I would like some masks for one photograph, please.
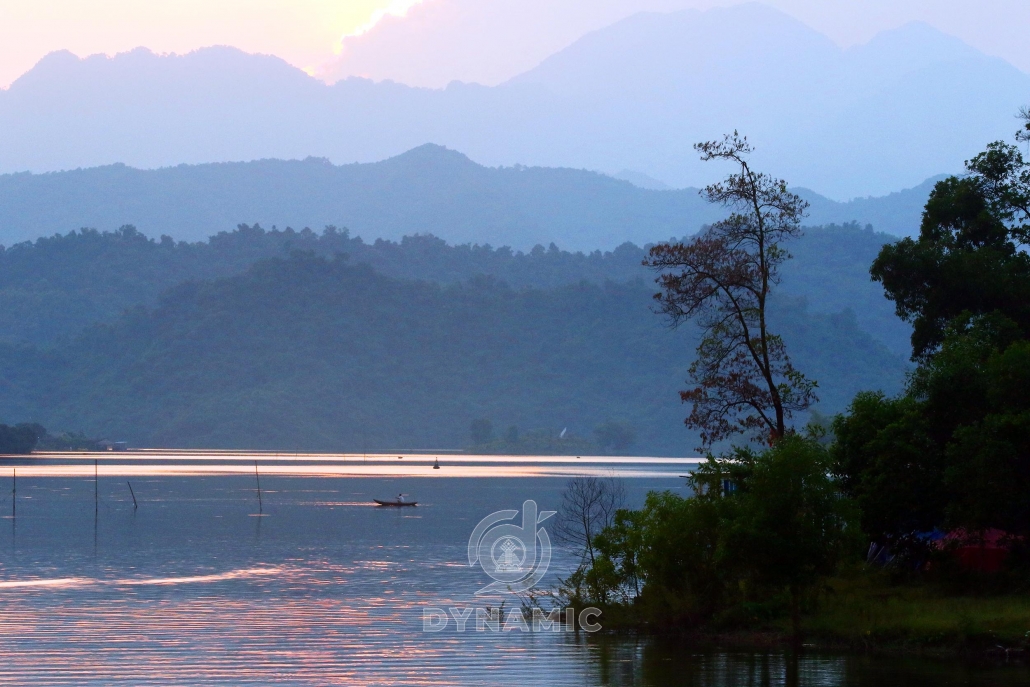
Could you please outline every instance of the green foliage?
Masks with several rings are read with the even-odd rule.
[[[964,527],[976,530],[994,527],[1021,534],[1030,531],[1030,503],[1026,497],[1030,485],[1030,397],[1025,392],[1030,378],[1030,341],[1011,341],[1014,326],[996,315],[951,323],[938,352],[913,374],[907,394],[894,398],[868,393],[858,395],[846,414],[835,418],[835,468],[848,492],[862,505],[864,530],[873,538],[894,537],[939,526]]]
[[[1030,533],[1030,407],[1026,384],[1030,379],[1030,341],[1020,340],[1004,345],[1007,336],[998,334],[996,326],[987,334],[982,333],[983,320],[974,323],[967,332],[955,333],[946,338],[941,353],[919,372],[915,389],[926,397],[926,413],[938,420],[936,430],[947,439],[943,444],[945,470],[944,481],[949,494],[947,521],[975,529],[994,527],[1017,533]]]
[[[723,604],[732,584],[721,558],[726,523],[719,505],[703,499],[683,499],[668,493],[650,497],[644,511],[640,540],[643,546],[639,556],[645,603],[653,608],[663,604],[678,613],[688,611],[695,619],[708,617]]]
[[[798,614],[801,594],[823,577],[833,574],[841,563],[857,551],[859,542],[858,513],[854,503],[842,496],[839,483],[830,475],[831,460],[824,446],[813,440],[791,435],[778,442],[773,448],[753,459],[748,475],[728,501],[730,514],[723,546],[726,564],[740,573],[742,577],[759,585],[790,590],[793,611]]]
[[[795,299],[802,299],[812,311],[827,313],[848,313],[862,329],[873,334],[894,352],[907,356],[910,352],[912,327],[897,317],[892,303],[885,298],[882,287],[870,279],[869,267],[885,245],[896,242],[898,237],[876,231],[869,225],[863,227],[855,223],[806,228],[802,236],[790,244],[791,260],[784,264],[777,292]],[[823,378],[813,372],[815,379]]]
[[[641,282],[574,283],[547,289],[515,289],[484,276],[454,285],[396,279],[342,257],[330,259],[298,253],[286,258],[260,262],[238,276],[182,284],[165,292],[153,308],[136,308],[55,348],[0,347],[0,412],[5,417],[82,430],[89,435],[122,437],[134,445],[327,450],[388,450],[414,446],[467,447],[471,420],[486,417],[524,428],[516,442],[497,442],[496,452],[589,453],[597,448],[581,438],[613,417],[631,424],[638,434],[634,449],[657,455],[682,455],[694,442],[679,423],[676,389],[687,374],[680,353],[693,339],[692,331],[668,332],[647,308],[651,291]],[[798,362],[819,371],[841,369],[843,383],[823,390],[827,409],[838,410],[860,387],[894,388],[903,376],[903,364],[850,322],[784,305],[776,316],[796,344]],[[567,425],[570,433],[560,442],[556,435]]]
[[[669,492],[649,494],[642,511],[619,513],[614,523],[594,541],[600,554],[596,577],[609,585],[610,596],[638,606],[652,620],[704,622],[739,605],[774,601],[781,593],[788,592],[797,611],[802,594],[853,556],[860,540],[856,504],[841,495],[839,483],[829,474],[831,459],[824,445],[813,439],[789,435],[762,453],[740,447],[722,458],[710,457],[689,479],[696,495],[685,499]]]
[[[259,226],[240,225],[235,231],[218,233],[205,242],[191,243],[149,239],[131,226],[103,233],[88,229],[0,249],[0,341],[46,345],[70,338],[87,325],[115,319],[123,310],[139,305],[154,307],[165,290],[187,281],[222,278],[242,273],[261,259],[288,257],[292,251],[309,251],[329,259],[338,254],[349,255],[352,263],[366,263],[387,276],[452,284],[489,274],[515,287],[551,288],[586,280],[599,284],[609,280],[624,282],[647,277],[640,263],[645,251],[628,243],[610,252],[575,253],[539,246],[527,253],[478,245],[451,246],[431,235],[408,236],[397,242],[380,240],[370,243],[330,226],[321,235],[309,229],[264,230]]]
[[[948,178],[937,184],[927,203],[918,239],[905,239],[884,248],[871,267],[872,278],[882,283],[889,299],[894,300],[898,316],[913,323],[912,345],[915,358],[930,355],[942,344],[949,323],[964,313],[983,315],[999,311],[1014,322],[1025,337],[1030,335],[1030,255],[1020,249],[1030,241],[1030,168],[1016,147],[997,142],[966,164],[969,176]]]
[[[653,512],[655,508],[654,500],[670,495],[668,493],[660,494],[652,492],[648,494],[644,511],[635,511],[620,509],[616,512],[611,525],[605,528],[594,537],[592,541],[596,554],[593,568],[602,572],[596,579],[591,580],[591,588],[603,590],[608,599],[624,604],[629,603],[640,595],[641,574],[639,557],[644,551],[643,535],[645,530],[643,520],[646,512]]]
[[[296,249],[329,258],[342,252],[355,264],[368,263],[379,273],[396,278],[425,280],[442,284],[462,283],[480,275],[492,276],[516,289],[530,288],[551,289],[586,281],[602,286],[607,281],[628,282],[649,277],[641,263],[647,250],[627,243],[609,252],[578,253],[540,245],[527,253],[483,245],[450,245],[431,235],[407,236],[400,240],[367,242],[345,230],[329,227],[320,234],[308,229],[263,230],[260,226],[241,225],[233,232],[221,232],[204,242],[191,243],[149,239],[131,227],[103,233],[88,229],[0,249],[0,343],[47,345],[73,337],[87,325],[115,320],[123,310],[138,306],[155,307],[162,292],[185,281],[217,279],[239,274],[261,259],[287,256]],[[813,312],[824,314],[852,310],[858,326],[901,353],[896,341],[907,342],[910,329],[895,317],[881,290],[868,280],[868,264],[879,249],[895,237],[847,225],[811,229],[791,247],[795,257],[784,271],[784,307],[794,309],[801,298]]]
[[[927,203],[918,240],[905,239],[883,249],[870,270],[896,305],[898,314],[914,323],[913,356],[921,364],[912,374],[905,394],[895,399],[872,393],[858,395],[845,415],[835,419],[835,469],[848,493],[861,504],[863,527],[870,537],[893,539],[937,526],[966,528],[975,531],[996,527],[1017,534],[1030,534],[1030,404],[1030,258],[1025,249],[1030,240],[1030,168],[1017,148],[997,141],[966,164],[970,175],[939,181]]]
[[[879,392],[864,392],[857,395],[846,413],[836,417],[833,422],[834,443],[831,449],[834,460],[834,472],[840,476],[843,489],[860,505],[863,531],[874,540],[885,534],[894,537],[913,531],[927,531],[940,524],[946,500],[943,482],[943,464],[930,435],[920,402],[910,397],[889,398]]]

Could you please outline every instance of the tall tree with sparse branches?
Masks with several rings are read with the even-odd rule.
[[[592,566],[595,562],[595,551],[594,538],[603,530],[611,526],[617,511],[623,507],[626,496],[624,485],[612,475],[605,478],[591,477],[582,477],[569,480],[562,493],[560,506],[553,530],[557,542],[574,547],[584,562],[589,561]]]
[[[644,264],[660,272],[656,280],[661,289],[655,296],[658,311],[668,317],[673,327],[689,320],[700,326],[702,336],[690,374],[694,388],[680,392],[683,402],[693,404],[685,425],[700,432],[703,450],[739,432],[770,444],[786,435],[792,413],[805,410],[816,400],[815,384],[792,366],[782,338],[768,330],[767,307],[771,288],[779,282],[778,267],[791,256],[779,243],[798,236],[808,203],[789,191],[785,181],[754,171],[748,161],[752,149],[747,140],[736,132],[719,140],[694,145],[702,160],[730,162],[738,169],[721,182],[708,186],[700,192],[709,202],[721,204],[731,211],[727,218],[708,227],[687,242],[655,244]]]

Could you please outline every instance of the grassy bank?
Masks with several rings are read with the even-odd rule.
[[[803,619],[806,640],[818,643],[842,644],[857,648],[881,648],[897,650],[952,649],[986,650],[998,647],[1022,648],[1030,638],[1030,594],[1006,594],[979,596],[946,595],[934,587],[889,585],[874,577],[862,577],[831,580],[820,595],[818,603]],[[779,628],[786,633],[787,625],[785,621]]]
[[[808,647],[901,654],[979,655],[1009,651],[1010,657],[1030,657],[1030,594],[958,595],[947,593],[934,585],[896,585],[874,575],[866,575],[828,579],[817,594],[808,598],[802,621],[804,644]],[[691,643],[741,648],[766,648],[791,644],[791,629],[785,598],[760,604],[748,604],[725,611],[704,626],[693,623],[677,624],[666,618],[659,620],[642,607],[621,607],[609,609],[602,621],[606,628],[615,632],[638,631],[650,634],[678,634]]]

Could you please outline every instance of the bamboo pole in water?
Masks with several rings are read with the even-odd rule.
[[[95,466],[94,484],[95,488],[95,506],[94,529],[94,558],[97,554],[98,538],[98,520],[99,516],[98,507],[99,502],[98,479],[98,459],[95,458],[94,462]]]
[[[131,494],[134,506],[134,510],[138,509],[138,504],[134,495],[134,493],[130,482],[127,481],[128,488],[130,489],[130,494]]]
[[[258,468],[258,464],[255,459],[255,472],[257,487],[257,495],[259,503],[259,513],[263,513],[263,507]]]
[[[16,517],[16,469],[12,469],[13,470],[12,489],[12,518]]]

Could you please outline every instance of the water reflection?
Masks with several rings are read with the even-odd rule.
[[[380,476],[391,477],[542,477],[614,474],[625,478],[660,477],[675,478],[694,468],[700,459],[694,458],[575,456],[542,456],[524,457],[496,455],[409,454],[325,454],[245,453],[210,451],[143,450],[124,453],[38,453],[27,459],[1,459],[0,465],[16,469],[20,477],[100,477],[189,476],[239,474],[253,474],[257,462],[261,474],[339,477],[345,476],[366,477]],[[441,468],[434,467],[439,460]]]
[[[775,686],[794,687],[957,687],[964,685],[1003,687],[1027,684],[1030,672],[1025,665],[983,664],[966,664],[955,661],[803,653],[799,656],[788,652],[715,652],[685,651],[683,645],[671,640],[598,638],[587,642],[598,671],[599,684],[608,687],[767,687]]]
[[[0,581],[0,590],[35,588],[60,588],[64,589],[94,586],[140,586],[155,585],[166,586],[182,584],[199,584],[225,581],[264,575],[282,574],[283,566],[242,569],[213,574],[172,577],[111,579],[81,578],[34,579]]]
[[[495,470],[484,477],[461,472],[358,475],[322,473],[326,467],[305,458],[261,466],[264,517],[258,519],[252,456],[228,458],[219,454],[181,463],[106,457],[94,486],[92,458],[81,464],[55,458],[27,475],[18,467],[17,529],[0,529],[0,685],[262,685],[266,684],[329,685],[671,685],[727,686],[734,685],[1005,685],[1027,680],[1026,670],[1005,668],[983,672],[940,669],[936,663],[890,664],[858,658],[806,656],[794,663],[784,654],[689,653],[675,643],[546,633],[490,632],[423,634],[422,608],[475,605],[473,593],[484,584],[482,572],[467,566],[466,541],[477,520],[489,513],[534,498],[543,509],[556,507],[565,477],[535,476],[541,467],[585,471],[614,468],[643,476],[627,479],[630,506],[639,506],[649,489],[685,489],[677,465],[644,462],[602,465],[561,462],[467,463],[463,467]],[[371,498],[408,492],[423,505],[408,512],[370,507]],[[554,557],[549,585],[576,565],[567,551]],[[136,510],[120,471],[133,469]],[[0,510],[12,506],[0,472]],[[199,464],[213,470],[184,475]]]

